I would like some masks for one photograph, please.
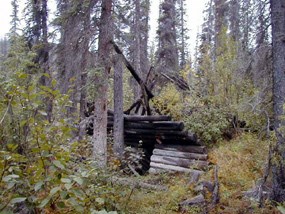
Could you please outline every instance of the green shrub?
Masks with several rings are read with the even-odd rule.
[[[152,99],[152,103],[155,109],[159,111],[161,114],[165,115],[169,115],[175,120],[181,120],[183,115],[183,104],[184,106],[183,100],[182,93],[179,92],[173,84],[169,84],[163,88],[159,95],[155,97]]]
[[[203,106],[205,107],[198,108],[189,116],[185,119],[185,124],[187,128],[193,132],[198,135],[198,136],[204,143],[208,143],[215,142],[221,139],[222,139],[224,131],[230,126],[229,117],[229,115],[227,109],[211,106]]]
[[[111,211],[114,207],[112,201],[112,190],[106,181],[107,174],[97,170],[91,160],[83,160],[77,153],[78,143],[72,140],[73,127],[74,121],[64,117],[65,108],[70,104],[68,96],[62,94],[54,87],[58,84],[52,79],[50,87],[39,85],[41,70],[30,72],[29,68],[33,65],[33,53],[20,41],[18,45],[20,58],[15,54],[11,53],[0,73],[0,145],[0,213],[17,212],[20,208],[24,212],[43,213],[97,213],[94,211],[106,209]],[[45,102],[48,101],[52,103],[53,108],[52,117],[48,120]],[[17,51],[16,47],[12,47],[12,51]]]

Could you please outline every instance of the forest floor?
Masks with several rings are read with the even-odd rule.
[[[261,140],[253,134],[247,133],[236,137],[234,140],[220,142],[212,146],[209,150],[209,160],[214,164],[218,165],[219,169],[218,173],[220,188],[220,203],[212,210],[207,210],[208,213],[227,213],[231,214],[238,213],[281,213],[266,200],[264,208],[259,208],[257,202],[244,197],[243,192],[248,190],[254,187],[256,182],[262,177],[267,158],[270,140]],[[189,207],[186,211],[182,212],[179,208],[179,203],[187,199],[190,199],[198,194],[195,191],[195,185],[189,183],[191,178],[187,174],[175,173],[171,174],[163,173],[156,175],[149,175],[138,178],[141,181],[156,184],[168,186],[168,191],[161,191],[147,190],[142,188],[128,187],[122,192],[122,196],[117,201],[116,205],[117,209],[130,213],[150,213],[154,214],[175,213],[205,213],[200,207]],[[199,180],[214,181],[214,172],[213,167],[209,167],[205,174]]]

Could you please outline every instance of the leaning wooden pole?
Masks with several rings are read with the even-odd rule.
[[[149,100],[154,97],[154,96],[150,90],[148,88],[145,83],[139,75],[131,64],[124,55],[123,53],[116,43],[112,40],[111,42],[117,54],[120,54],[125,65],[131,73],[134,78],[140,86],[141,88],[143,99],[145,103],[147,114],[150,115],[151,113],[151,111],[149,105]]]

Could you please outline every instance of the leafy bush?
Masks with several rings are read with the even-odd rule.
[[[212,106],[203,106],[205,107],[198,108],[194,111],[193,112],[189,117],[185,118],[185,124],[188,129],[197,134],[200,139],[205,143],[209,143],[218,141],[218,140],[222,139],[224,131],[230,126],[230,123],[228,119],[228,114],[226,109]]]
[[[154,108],[164,115],[170,115],[175,120],[181,120],[183,115],[183,100],[182,95],[176,88],[173,84],[169,84],[165,87],[164,87],[158,96],[154,97],[152,101]]]
[[[50,88],[39,84],[41,76],[34,71],[30,72],[29,67],[37,68],[32,61],[34,54],[19,40],[18,49],[13,46],[10,55],[0,73],[1,82],[0,87],[0,198],[0,213],[16,212],[20,210],[24,212],[71,213],[94,213],[98,210],[114,208],[111,198],[112,189],[106,183],[106,173],[99,173],[92,161],[83,160],[77,153],[78,143],[72,140],[73,122],[63,116],[66,108],[70,103],[67,95],[63,95],[55,89],[56,81],[52,79]],[[52,117],[48,118],[45,104],[47,100],[53,105]],[[12,51],[20,51],[21,58],[17,58],[18,54]]]

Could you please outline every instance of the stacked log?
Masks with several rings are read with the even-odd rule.
[[[151,157],[150,170],[148,171],[155,173],[155,172],[166,171],[192,172],[201,173],[200,169],[202,170],[208,167],[207,155],[206,150],[204,146],[198,146],[176,145],[156,145],[153,151],[153,155]]]
[[[184,124],[180,122],[171,121],[171,117],[162,115],[154,116],[124,115],[124,137],[125,145],[133,148],[132,154],[141,156],[140,158],[136,158],[136,160],[140,160],[138,165],[136,162],[136,170],[143,173],[149,170],[152,172],[163,170],[167,170],[189,172],[206,168],[208,165],[206,152],[204,147],[200,145],[195,134],[184,130]],[[112,111],[108,111],[108,122],[107,127],[109,132],[112,133],[114,118]],[[88,125],[93,133],[93,124]]]
[[[137,144],[142,141],[145,146],[154,145],[155,143],[162,144],[176,144],[195,145],[199,145],[196,135],[192,133],[184,130],[184,123],[180,122],[171,121],[171,117],[167,116],[143,116],[133,115],[135,116],[128,115],[124,115],[124,127],[125,143],[128,145],[132,145]],[[108,130],[110,131],[113,126],[113,116],[109,113],[108,120]]]

